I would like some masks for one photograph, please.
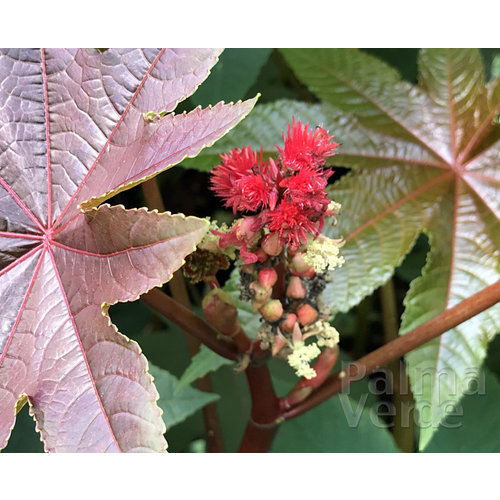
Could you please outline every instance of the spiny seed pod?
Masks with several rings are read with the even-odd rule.
[[[267,255],[276,256],[280,254],[283,249],[283,245],[280,242],[278,233],[273,233],[266,236],[263,240],[261,247]]]
[[[276,322],[282,317],[283,313],[283,307],[280,300],[275,299],[267,302],[259,309],[259,311],[263,318],[270,323]]]
[[[296,310],[297,317],[300,324],[304,326],[312,323],[316,320],[318,316],[318,312],[311,305],[307,304],[301,304]]]
[[[260,283],[261,284],[267,289],[268,289],[272,288],[277,281],[278,277],[278,276],[275,270],[271,268],[265,268],[261,270],[260,270],[258,274],[258,279]]]
[[[297,276],[291,276],[286,292],[286,296],[293,299],[301,299],[305,297],[307,292],[305,287],[301,279]]]
[[[280,323],[280,329],[287,333],[292,333],[294,326],[295,325],[297,320],[297,316],[295,314],[291,313],[286,313],[285,318]]]

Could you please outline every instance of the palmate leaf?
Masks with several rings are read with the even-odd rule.
[[[421,154],[403,155],[396,150],[394,159],[384,158],[388,145],[377,141],[375,150],[376,170],[367,170],[374,159],[366,157],[362,168],[354,171],[338,187],[350,186],[352,199],[344,205],[346,217],[350,209],[361,211],[356,230],[345,235],[368,255],[386,248],[382,242],[393,234],[400,235],[410,217],[408,211],[422,211],[421,227],[429,234],[431,250],[422,276],[413,283],[405,302],[406,307],[401,334],[499,280],[499,232],[500,136],[493,120],[500,109],[499,80],[484,84],[480,52],[472,49],[428,49],[420,52],[420,87],[414,87],[400,81],[378,60],[354,51],[323,50],[308,52],[285,50],[285,56],[297,74],[318,96],[355,115],[363,126],[383,133],[387,144],[396,145],[400,138],[413,143],[415,148],[432,156],[432,163]],[[421,420],[420,447],[424,448],[449,407],[458,401],[485,357],[487,343],[500,329],[500,308],[496,306],[407,355],[411,381]],[[394,191],[394,185],[402,187],[401,193],[393,201],[385,194]],[[378,189],[366,189],[372,174],[379,180]],[[417,185],[403,179],[410,171]],[[414,204],[413,210],[402,211],[409,203]],[[342,137],[342,129],[336,129],[337,136]],[[373,213],[374,204],[381,205]],[[371,72],[364,72],[365,64]],[[334,282],[333,293],[338,293]]]
[[[402,81],[397,72],[375,58],[358,51],[341,49],[286,49],[282,52],[296,74],[323,102],[318,105],[283,101],[257,107],[253,115],[215,147],[206,150],[207,155],[247,144],[275,153],[274,143],[281,143],[281,134],[292,117],[329,129],[340,143],[339,154],[329,159],[329,164],[351,167],[352,171],[332,187],[331,197],[342,204],[337,227],[324,229],[329,234],[347,240],[341,251],[346,261],[343,267],[334,271],[332,285],[324,292],[335,310],[346,311],[387,280],[423,230],[429,235],[431,250],[423,276],[413,284],[407,297],[402,334],[499,279],[499,240],[500,128],[494,121],[500,111],[500,79],[484,84],[479,51],[470,49],[422,50],[420,60],[420,87]],[[461,396],[471,375],[476,373],[484,357],[487,343],[500,328],[500,312],[498,305],[410,354],[407,359],[413,388],[422,420],[421,447],[425,445],[446,412]],[[206,163],[218,164],[216,158],[208,155]]]
[[[117,192],[126,189],[200,151],[226,133],[252,109],[255,100],[215,107],[180,115],[168,114],[152,121],[145,119],[143,113],[172,111],[178,102],[188,97],[207,76],[221,51],[209,49],[146,49],[108,50],[102,54],[95,50],[7,50],[0,54],[0,303],[0,448],[4,447],[15,421],[16,401],[26,393],[47,451],[163,451],[166,446],[163,436],[165,428],[156,402],[158,395],[147,369],[147,362],[138,345],[117,332],[106,314],[109,304],[137,299],[140,294],[167,281],[207,230],[207,223],[198,218],[98,205]]]

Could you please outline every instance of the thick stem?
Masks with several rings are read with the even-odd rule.
[[[244,330],[240,327],[238,331],[231,337],[241,353],[250,353],[252,349],[252,342]]]
[[[208,347],[218,354],[224,357],[235,361],[239,359],[239,354],[238,350],[234,344],[219,337],[218,332],[202,319],[192,312],[174,300],[158,288],[154,288],[147,293],[141,296],[141,300],[153,309],[174,323],[189,334],[197,338]]]
[[[245,372],[250,390],[252,402],[251,414],[238,452],[247,453],[267,452],[270,448],[279,426],[280,409],[279,400],[275,393],[267,364],[261,365],[250,365]]]
[[[346,370],[337,373],[329,377],[322,386],[313,392],[306,400],[282,414],[283,419],[288,419],[298,416],[328,399],[353,383],[360,380],[378,368],[403,356],[407,353],[444,333],[499,302],[500,298],[500,280],[491,285],[410,331],[349,365]]]

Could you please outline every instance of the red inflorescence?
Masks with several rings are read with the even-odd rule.
[[[212,171],[212,188],[234,212],[252,212],[252,232],[260,231],[265,226],[272,235],[277,235],[280,246],[288,245],[293,251],[305,244],[307,235],[317,236],[321,230],[325,215],[329,215],[328,210],[329,201],[325,189],[332,171],[323,167],[328,156],[334,155],[338,144],[332,141],[333,136],[329,136],[327,131],[321,127],[308,131],[308,125],[302,125],[300,120],[289,125],[287,137],[283,133],[284,145],[283,149],[276,146],[279,152],[279,158],[277,162],[272,159],[266,161],[249,147],[233,150],[225,155],[221,155],[222,163]],[[249,250],[250,242],[242,232],[240,224],[233,227],[233,235],[221,239],[222,245],[230,243],[240,247],[245,263],[258,260]]]
[[[263,162],[261,153],[260,161],[257,153],[248,146],[241,149],[234,149],[225,155],[221,155],[222,163],[212,171],[212,188],[218,196],[225,200],[225,205],[232,208],[234,213],[239,212],[254,212],[261,208],[268,207],[277,197],[276,178],[273,179],[273,170],[272,165]]]
[[[328,132],[323,127],[318,127],[313,131],[308,131],[308,123],[304,127],[299,120],[297,123],[294,118],[289,126],[287,138],[283,132],[284,148],[282,149],[276,146],[280,153],[280,158],[282,165],[286,168],[296,171],[304,167],[315,167],[325,165],[326,158],[335,154],[335,149],[340,145],[330,140],[335,136],[328,136]]]

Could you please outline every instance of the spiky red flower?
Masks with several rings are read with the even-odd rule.
[[[278,255],[287,244],[293,252],[305,243],[308,235],[315,237],[319,234],[324,223],[324,217],[332,213],[328,210],[329,202],[325,188],[333,171],[323,168],[328,156],[334,155],[338,144],[332,141],[326,130],[320,127],[310,130],[299,121],[293,120],[288,129],[287,137],[283,133],[284,147],[278,149],[280,153],[279,161],[269,160],[264,163],[262,149],[260,156],[249,147],[233,150],[225,155],[221,155],[222,163],[214,169],[211,180],[212,188],[234,212],[255,212],[254,216],[246,216],[228,233],[222,234],[219,242],[221,249],[230,244],[240,249],[240,255],[245,263],[256,262],[258,258],[257,251],[262,250],[268,255]],[[261,231],[266,225],[270,233],[265,235]]]
[[[299,171],[288,177],[283,178],[279,185],[286,188],[284,195],[289,198],[292,202],[306,208],[311,208],[315,211],[323,213],[326,209],[330,201],[325,190],[329,178],[333,172],[329,169],[307,167],[303,167]]]
[[[263,162],[261,153],[260,162],[256,152],[248,146],[242,149],[234,149],[225,155],[221,155],[222,163],[213,170],[211,179],[212,187],[216,194],[225,200],[225,206],[233,208],[233,213],[247,211],[256,211],[260,208],[269,207],[274,208],[277,200],[276,177],[276,169],[275,164],[268,164]]]
[[[335,155],[335,149],[340,145],[330,140],[335,136],[328,136],[328,132],[323,127],[318,127],[314,130],[308,131],[308,124],[304,125],[299,121],[293,119],[291,124],[289,124],[287,137],[283,132],[284,148],[276,146],[280,153],[280,160],[285,167],[292,170],[298,170],[304,167],[315,167],[325,165],[326,157]]]
[[[241,211],[255,211],[268,205],[272,192],[277,190],[271,183],[267,182],[261,174],[249,174],[241,179],[238,183],[238,188],[241,194],[241,197],[238,202],[238,206]]]
[[[233,208],[233,212],[236,213],[241,196],[241,193],[238,184],[240,180],[252,172],[252,168],[258,163],[258,155],[249,146],[241,149],[235,149],[224,155],[221,155],[222,163],[212,171],[211,183],[212,183],[211,189],[220,197],[225,200],[225,206]]]
[[[318,235],[318,225],[316,221],[311,220],[311,216],[314,216],[314,212],[310,209],[302,207],[286,199],[273,211],[268,212],[268,227],[272,233],[277,233],[282,244],[288,244],[292,250],[296,250],[301,246],[306,243],[307,234]]]

